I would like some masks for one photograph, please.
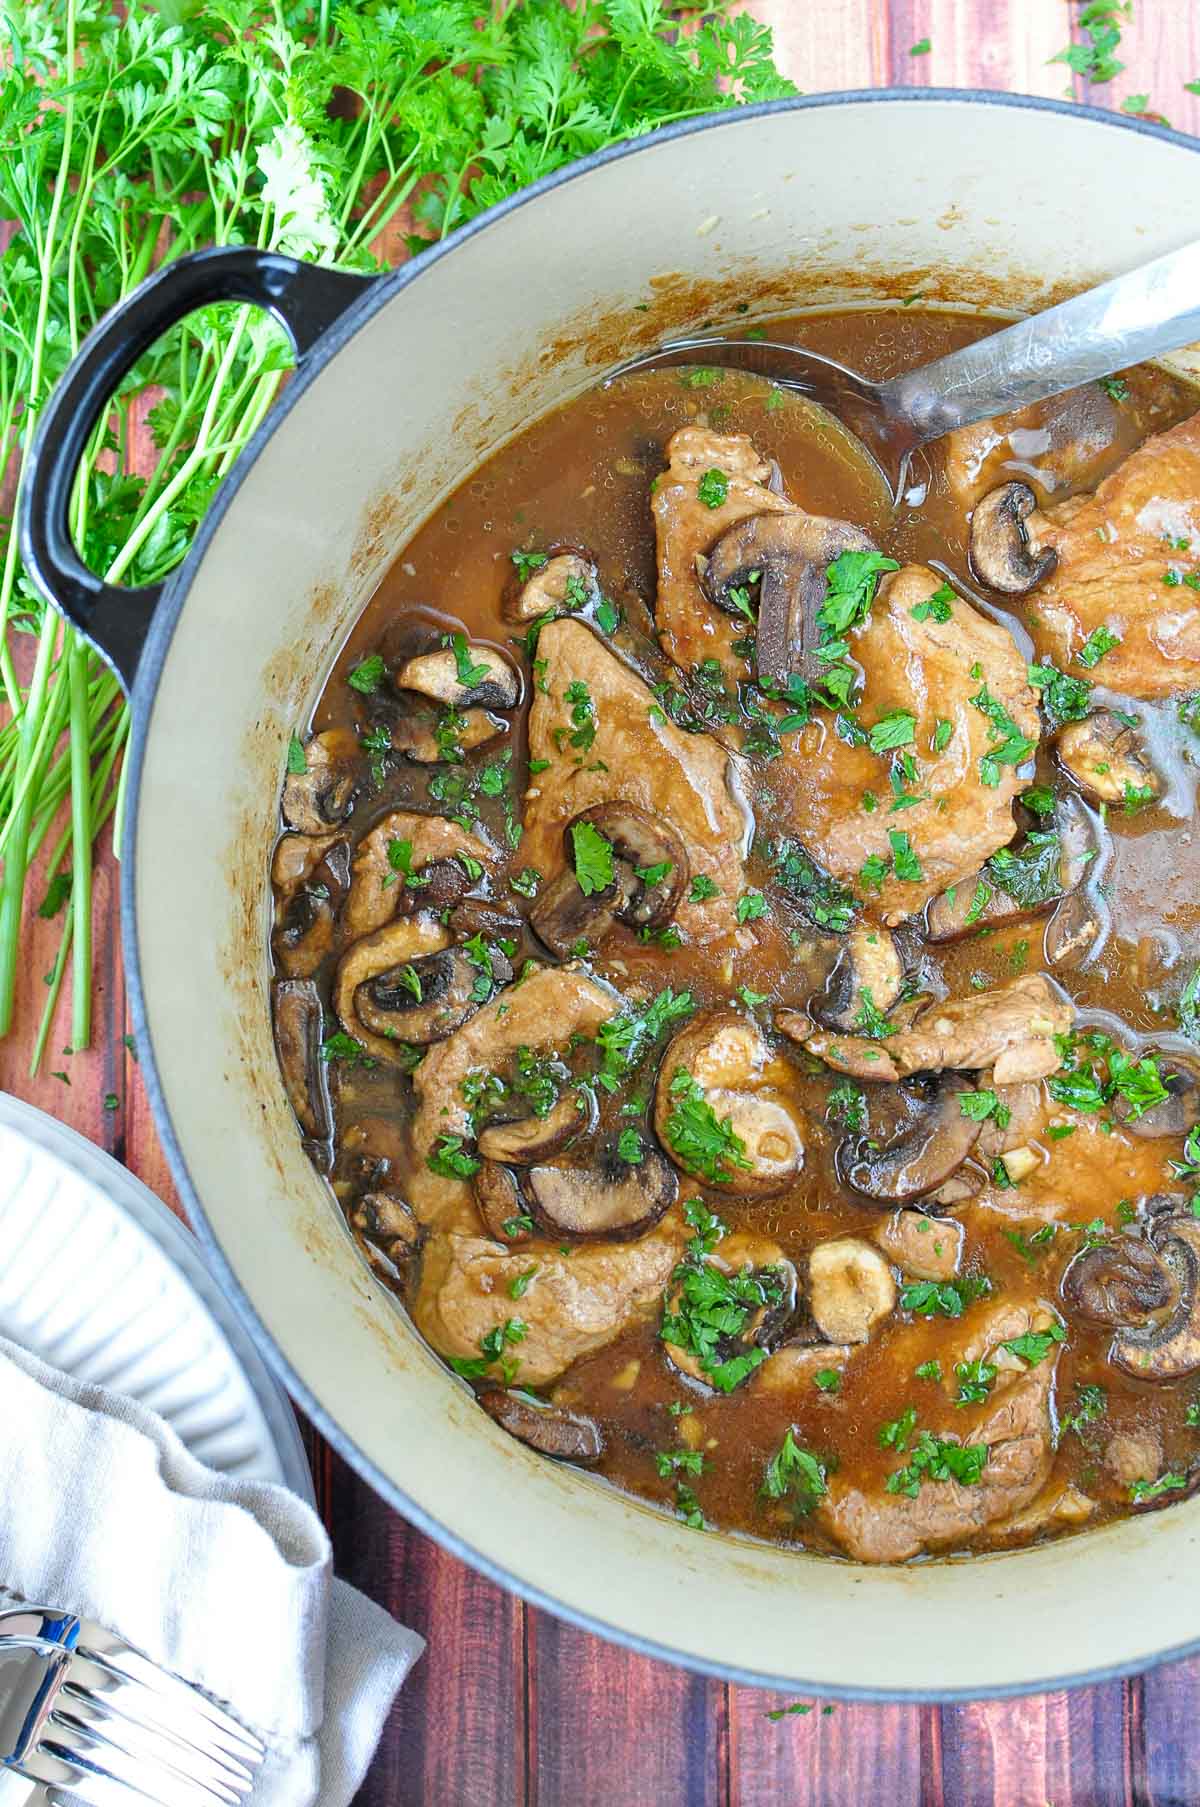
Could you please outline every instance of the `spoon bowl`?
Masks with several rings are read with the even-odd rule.
[[[804,347],[771,341],[709,337],[681,338],[621,364],[604,379],[606,385],[623,376],[677,365],[698,364],[739,369],[798,392],[825,409],[858,438],[883,475],[894,506],[903,495],[914,450],[960,427],[1023,407],[1194,343],[1200,336],[1200,240],[915,369],[879,383]]]

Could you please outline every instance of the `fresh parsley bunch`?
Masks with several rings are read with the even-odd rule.
[[[772,64],[770,30],[712,0],[700,15],[653,0],[493,0],[309,0],[158,0],[129,0],[119,16],[104,0],[0,0],[0,222],[0,387],[0,466],[11,494],[48,392],[95,322],[162,261],[211,244],[249,244],[363,271],[442,236],[495,202],[582,155],[700,112],[792,93]],[[65,915],[31,1067],[40,1063],[69,958],[73,969],[72,1049],[90,1041],[92,858],[102,828],[121,808],[126,709],[112,674],[37,596],[21,567],[9,518],[0,562],[0,1035],[11,1027],[21,928],[35,859],[49,858],[41,915]],[[271,405],[291,360],[286,342],[266,316],[239,305],[205,308],[162,338],[125,383],[86,451],[74,501],[74,534],[87,564],[116,583],[159,580],[181,560],[216,488]],[[156,459],[148,470],[142,449],[147,418]]]

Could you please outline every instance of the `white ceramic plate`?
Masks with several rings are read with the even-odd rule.
[[[39,1110],[0,1092],[0,1334],[75,1377],[134,1397],[167,1420],[193,1455],[210,1467],[233,1476],[281,1483],[312,1504],[314,1497],[309,1469],[291,1407],[210,1276],[193,1238],[155,1195],[110,1156]]]

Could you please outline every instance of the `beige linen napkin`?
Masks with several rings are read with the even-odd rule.
[[[281,1486],[220,1476],[194,1459],[166,1423],[134,1400],[75,1381],[0,1338],[0,1603],[50,1604],[96,1621],[178,1676],[203,1688],[266,1741],[270,1753],[252,1797],[253,1807],[348,1807],[362,1782],[395,1694],[425,1643],[332,1574],[331,1547],[320,1520],[306,1504]]]

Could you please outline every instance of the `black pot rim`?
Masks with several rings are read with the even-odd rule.
[[[126,754],[127,794],[121,865],[122,939],[128,996],[140,1066],[160,1138],[191,1224],[230,1303],[273,1371],[324,1439],[395,1511],[457,1558],[520,1599],[576,1627],[646,1656],[731,1683],[849,1702],[929,1704],[1013,1698],[1112,1681],[1200,1653],[1200,1638],[1123,1664],[985,1689],[896,1690],[828,1684],[706,1661],[567,1606],[481,1553],[442,1525],[364,1455],[297,1374],[260,1319],[253,1302],[225,1254],[190,1175],[167,1106],[147,1022],[138,949],[136,891],[137,831],[142,775],[153,701],[183,605],[208,547],[244,479],[274,431],[349,339],[424,271],[482,229],[599,167],[653,150],[662,143],[772,115],[860,104],[942,102],[1054,114],[1160,140],[1199,153],[1200,141],[1152,122],[1077,103],[981,89],[880,88],[834,91],[773,101],[701,115],[597,152],[549,175],[500,203],[374,283],[320,339],[266,417],[220,487],[183,564],[170,578],[143,649],[131,698],[132,726]]]

